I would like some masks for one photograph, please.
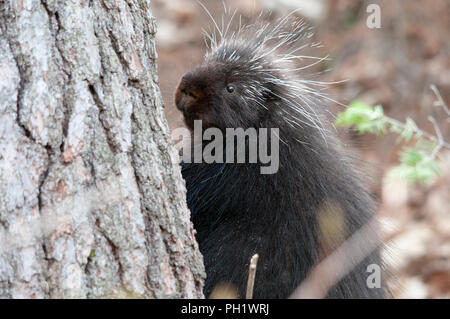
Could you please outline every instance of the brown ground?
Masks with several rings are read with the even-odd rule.
[[[321,56],[329,54],[332,60],[322,68],[331,67],[331,71],[321,75],[321,80],[334,81],[349,80],[345,83],[332,86],[328,94],[346,105],[357,98],[371,104],[382,104],[388,116],[403,121],[409,116],[424,130],[434,134],[433,127],[427,119],[430,114],[437,118],[446,141],[450,141],[450,126],[443,111],[433,105],[435,97],[428,86],[435,84],[446,102],[450,105],[450,2],[446,0],[418,0],[380,1],[383,28],[376,30],[369,29],[366,25],[366,10],[365,1],[349,0],[321,1],[325,13],[320,17],[309,17],[309,22],[317,28],[317,37],[323,44]],[[368,172],[372,179],[372,190],[379,198],[379,217],[385,226],[385,236],[389,249],[389,268],[396,278],[390,282],[394,296],[398,298],[450,298],[450,151],[443,152],[441,160],[442,178],[430,185],[408,185],[401,181],[388,184],[382,182],[383,175],[396,163],[401,145],[395,144],[395,136],[378,137],[350,135],[349,140],[368,164]],[[173,103],[173,92],[181,76],[200,61],[205,49],[201,28],[207,29],[211,24],[209,17],[194,0],[156,0],[151,3],[159,25],[157,40],[159,59],[159,78],[169,124],[172,129],[181,125],[181,118]],[[259,3],[264,1],[230,1],[226,5],[239,9],[238,13],[249,19],[264,6]],[[224,10],[221,1],[203,1],[215,17],[220,17]],[[290,10],[279,4],[272,14],[277,15]]]

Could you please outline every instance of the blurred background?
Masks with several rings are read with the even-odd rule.
[[[333,82],[346,81],[331,85],[327,95],[345,105],[359,99],[370,105],[381,104],[387,115],[403,122],[410,116],[423,131],[435,134],[432,123],[426,118],[431,115],[436,118],[444,139],[450,142],[450,123],[443,109],[435,106],[436,97],[429,85],[436,85],[445,103],[450,104],[450,0],[399,0],[393,1],[327,0],[202,0],[215,19],[220,20],[225,10],[237,11],[248,24],[262,11],[270,12],[273,19],[287,14],[296,9],[302,8],[296,15],[304,18],[316,29],[315,41],[320,41],[323,45],[316,54],[322,57],[329,55],[330,59],[317,66],[320,80]],[[443,175],[434,182],[426,184],[411,184],[400,179],[386,182],[384,178],[387,172],[398,163],[401,146],[396,142],[397,136],[390,134],[382,137],[366,134],[348,133],[344,130],[341,135],[366,164],[364,168],[371,190],[378,199],[378,216],[383,226],[383,238],[387,244],[385,256],[390,273],[389,284],[395,298],[450,298],[450,151],[442,151],[438,161]],[[158,24],[157,43],[160,87],[162,92],[166,114],[171,130],[182,125],[182,117],[174,106],[173,93],[181,76],[201,61],[206,49],[202,29],[211,30],[212,22],[205,10],[194,0],[154,0],[151,5]],[[381,29],[369,29],[366,22],[369,15],[366,10],[370,3],[378,4],[381,9]],[[329,105],[332,113],[341,112],[346,108],[338,105]]]

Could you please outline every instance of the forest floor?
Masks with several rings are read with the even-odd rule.
[[[379,1],[382,17],[381,29],[369,29],[366,24],[367,15],[364,1],[347,0],[319,1],[322,14],[318,15],[314,9],[304,11],[308,21],[316,30],[316,40],[322,42],[321,56],[329,55],[330,61],[321,68],[331,70],[320,75],[322,81],[347,81],[330,86],[328,94],[334,99],[346,105],[355,100],[361,100],[372,105],[381,104],[389,116],[401,121],[412,118],[421,129],[435,135],[433,126],[428,119],[429,114],[436,118],[445,140],[450,142],[450,124],[443,110],[435,106],[436,97],[429,85],[436,85],[445,102],[450,103],[450,4],[447,0]],[[372,191],[378,199],[378,216],[383,226],[383,237],[388,245],[385,254],[390,275],[389,282],[394,298],[450,298],[450,151],[443,152],[440,159],[442,175],[437,181],[426,185],[410,184],[400,180],[385,182],[384,176],[394,166],[398,164],[398,155],[403,146],[396,143],[396,136],[390,135],[381,137],[354,134],[342,134],[365,162]],[[183,125],[181,116],[174,106],[173,92],[181,76],[201,61],[205,50],[202,28],[208,29],[211,25],[209,17],[196,1],[186,0],[156,0],[152,3],[158,26],[157,40],[160,88],[162,92],[170,129]],[[231,0],[226,3],[249,21],[263,8],[266,1],[237,1]],[[220,17],[224,10],[220,1],[208,1],[207,5],[214,17]],[[291,9],[282,5],[287,1],[278,0],[279,6],[272,8],[274,16],[284,14]],[[342,111],[344,107],[332,106],[333,112]]]

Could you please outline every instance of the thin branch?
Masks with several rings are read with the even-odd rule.
[[[433,91],[436,96],[438,100],[434,104],[434,106],[438,106],[442,107],[445,113],[450,117],[450,110],[448,106],[443,99],[439,91],[435,85],[434,84],[430,86],[431,90]],[[450,120],[449,118],[448,120]]]
[[[412,128],[413,132],[418,135],[423,136],[433,141],[438,143],[437,147],[434,150],[438,152],[433,152],[432,158],[434,159],[437,153],[443,148],[450,149],[450,144],[445,141],[437,124],[434,118],[427,118],[432,122],[436,133],[437,137],[433,135],[423,131],[416,126]],[[437,87],[433,83],[430,87],[436,96],[438,100],[434,102],[434,106],[442,107],[442,108],[449,118],[446,120],[450,122],[450,110],[448,106],[443,99]],[[402,129],[406,129],[406,124],[385,115],[383,119],[392,126],[396,126]]]
[[[430,116],[429,115],[428,120],[433,124],[437,137],[438,144],[437,145],[430,156],[431,159],[434,160],[439,152],[444,146],[445,142],[443,138],[443,136],[437,123],[437,122],[434,117]]]
[[[253,294],[254,284],[257,266],[259,256],[260,255],[256,254],[251,257],[249,268],[249,273],[248,278],[246,295],[246,299],[251,299],[253,298]]]
[[[413,130],[413,132],[417,135],[425,137],[431,141],[439,143],[439,139],[435,136],[420,129],[416,127],[415,127],[411,129]],[[384,115],[384,117],[383,117],[385,121],[393,126],[396,126],[401,128],[402,129],[406,129],[406,124],[403,123],[397,120]],[[441,147],[445,148],[450,149],[450,143],[445,142],[442,138],[442,145]]]

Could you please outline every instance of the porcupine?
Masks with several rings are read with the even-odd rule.
[[[176,107],[183,113],[186,126],[192,130],[195,120],[202,120],[202,129],[215,128],[226,134],[226,128],[279,128],[279,168],[275,174],[261,174],[262,163],[195,163],[191,161],[182,162],[182,175],[186,182],[187,200],[207,275],[204,291],[207,297],[219,283],[230,283],[237,287],[241,298],[245,296],[249,260],[253,254],[258,253],[259,259],[253,293],[254,298],[287,298],[323,257],[343,242],[336,239],[349,237],[374,217],[375,212],[373,199],[361,180],[351,159],[343,151],[323,115],[330,100],[321,91],[323,83],[306,79],[301,73],[309,66],[298,67],[292,62],[312,58],[298,53],[307,46],[311,46],[312,29],[302,20],[290,15],[271,24],[259,21],[247,26],[240,25],[235,32],[229,31],[230,26],[221,30],[216,25],[219,35],[209,35],[211,45],[202,63],[182,77],[175,94]],[[381,288],[369,288],[367,284],[367,266],[371,264],[382,265],[378,248],[371,253],[330,289],[327,296],[331,298],[384,298],[386,293],[383,278]],[[325,208],[336,224],[342,224],[342,233],[325,243],[327,229],[320,220],[320,213]]]

